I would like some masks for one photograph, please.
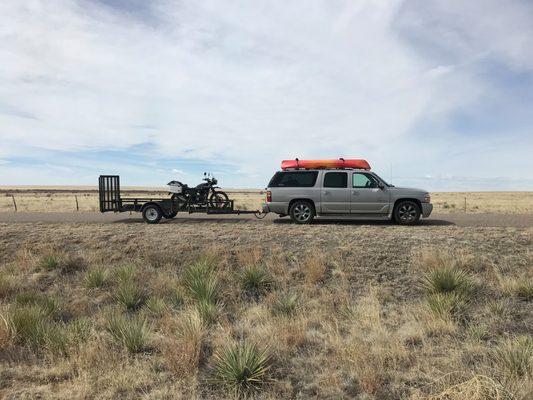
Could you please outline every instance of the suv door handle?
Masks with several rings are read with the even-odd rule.
[[[353,195],[359,195],[360,194],[359,191],[353,191]]]
[[[325,196],[326,195],[329,195],[330,193],[330,191],[326,191],[328,190],[324,191]]]

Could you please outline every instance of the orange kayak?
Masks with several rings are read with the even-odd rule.
[[[301,160],[297,159],[291,160],[282,160],[281,167],[283,170],[288,169],[298,168],[305,169],[327,169],[346,168],[350,168],[370,170],[370,165],[366,160],[358,159],[345,159],[342,158],[334,160]]]

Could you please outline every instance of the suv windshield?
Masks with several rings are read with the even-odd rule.
[[[302,172],[277,172],[271,180],[268,186],[271,187],[313,187],[316,181],[318,173],[317,171],[304,171]]]

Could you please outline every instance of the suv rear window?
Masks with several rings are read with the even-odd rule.
[[[268,186],[271,187],[313,187],[316,181],[318,173],[317,171],[305,171],[303,172],[277,172],[271,180]]]

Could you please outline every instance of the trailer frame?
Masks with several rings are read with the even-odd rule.
[[[100,212],[143,212],[145,208],[151,205],[157,206],[161,210],[163,218],[170,219],[174,217],[178,212],[197,213],[201,213],[217,215],[230,214],[238,215],[245,214],[253,214],[258,218],[263,218],[264,215],[262,211],[240,210],[234,208],[234,200],[217,201],[215,207],[210,207],[208,203],[204,205],[183,204],[178,201],[171,198],[155,198],[157,197],[136,198],[122,197],[120,187],[120,179],[119,175],[99,175],[99,204]]]

